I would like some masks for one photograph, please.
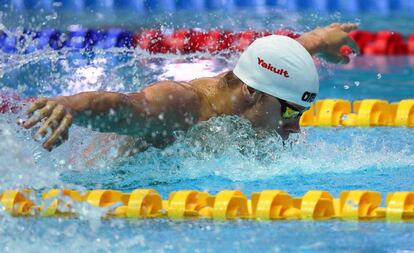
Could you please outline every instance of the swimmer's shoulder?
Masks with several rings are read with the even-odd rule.
[[[195,79],[189,82],[190,85],[199,92],[209,97],[211,96],[215,96],[216,94],[219,90],[219,82],[220,80],[227,72],[211,77],[204,77]]]
[[[211,77],[205,77],[194,79],[190,81],[160,81],[144,88],[143,92],[145,95],[145,97],[157,97],[157,100],[161,100],[159,91],[163,90],[162,94],[172,94],[176,92],[179,92],[175,94],[194,94],[198,99],[200,103],[200,120],[206,120],[218,114],[213,109],[212,104],[220,93],[219,82],[221,77],[228,72]]]
[[[160,81],[152,84],[146,87],[137,94],[143,96],[148,100],[160,101],[165,100],[170,100],[175,97],[180,100],[193,101],[199,100],[199,95],[197,91],[190,83],[186,82],[182,82],[167,80],[163,81]]]
[[[157,104],[160,106],[164,104],[168,104],[173,105],[174,103],[181,104],[189,104],[194,109],[198,108],[199,121],[203,121],[208,119],[215,115],[208,98],[207,93],[202,87],[208,86],[213,80],[200,80],[205,78],[199,78],[201,79],[194,84],[192,80],[188,82],[180,81],[175,81],[167,80],[154,83],[146,87],[139,92],[130,95],[139,97],[141,96],[145,97],[145,100],[149,102],[153,101],[153,105]],[[171,102],[173,98],[174,102]]]
[[[220,81],[223,76],[229,72],[225,72],[216,76],[199,78],[193,80],[187,83],[195,90],[199,96],[202,102],[203,106],[202,112],[201,114],[205,120],[211,117],[217,116],[219,113],[213,109],[213,104],[215,104],[218,98],[222,96],[223,91],[220,87]]]

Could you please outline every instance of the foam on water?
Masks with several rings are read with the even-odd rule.
[[[23,136],[20,129],[14,126],[15,123],[10,116],[7,121],[4,116],[0,116],[0,137],[1,141],[0,146],[0,171],[1,175],[0,184],[0,189],[18,188],[31,187],[35,188],[44,187],[48,185],[53,185],[60,181],[59,179],[59,172],[53,170],[53,164],[44,161],[41,157],[41,153],[36,150],[37,149],[30,140],[29,136]]]
[[[163,150],[152,148],[131,158],[125,158],[122,162],[112,163],[98,170],[95,168],[84,171],[78,171],[74,174],[66,173],[64,177],[71,181],[79,183],[85,186],[96,185],[108,185],[122,189],[130,189],[137,185],[144,187],[152,185],[173,183],[182,180],[190,180],[206,178],[212,176],[226,179],[231,181],[248,182],[260,180],[266,180],[279,176],[336,173],[348,173],[360,170],[375,169],[384,170],[388,169],[412,167],[414,158],[412,143],[413,139],[411,130],[397,129],[343,129],[339,130],[329,129],[306,129],[301,134],[294,136],[284,144],[276,134],[259,138],[248,122],[236,117],[220,117],[214,118],[191,129],[188,133],[180,135],[173,145]],[[385,134],[387,136],[397,136],[394,138],[372,139]]]

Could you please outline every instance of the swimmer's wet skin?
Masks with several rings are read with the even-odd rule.
[[[29,117],[22,125],[28,129],[43,121],[34,138],[43,138],[51,128],[52,133],[43,144],[44,148],[50,151],[68,139],[68,132],[72,123],[98,131],[131,136],[133,148],[137,152],[149,146],[163,147],[173,142],[173,132],[178,130],[185,131],[198,122],[207,120],[212,117],[223,115],[237,115],[248,119],[257,130],[276,131],[284,140],[290,133],[299,132],[299,116],[311,105],[319,91],[318,75],[311,55],[317,55],[332,63],[349,63],[349,57],[340,54],[340,48],[345,45],[349,46],[357,53],[359,49],[347,33],[357,28],[356,24],[335,24],[322,28],[318,28],[304,34],[296,40],[286,37],[274,35],[258,39],[249,46],[241,56],[234,70],[215,77],[201,78],[186,82],[163,81],[150,85],[139,92],[126,94],[100,91],[84,92],[70,96],[63,96],[52,98],[40,98],[31,105],[28,111]]]

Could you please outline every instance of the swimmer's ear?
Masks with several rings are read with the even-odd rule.
[[[263,93],[258,91],[255,91],[253,95],[253,99],[254,103],[256,103],[261,100],[261,99],[263,95]]]
[[[243,95],[248,97],[251,98],[253,97],[253,93],[246,84],[243,83],[242,86],[242,91]]]
[[[261,92],[259,92],[256,90],[252,88],[251,88],[245,84],[244,83],[242,89],[243,93],[249,97],[249,103],[254,104],[258,101],[260,100],[261,96]]]

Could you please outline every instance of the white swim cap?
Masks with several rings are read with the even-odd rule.
[[[258,38],[246,49],[240,57],[233,71],[235,75],[247,85],[262,92],[266,93],[275,97],[307,107],[311,105],[319,91],[319,80],[317,71],[313,60],[310,54],[300,43],[293,39],[286,36],[274,35]]]

